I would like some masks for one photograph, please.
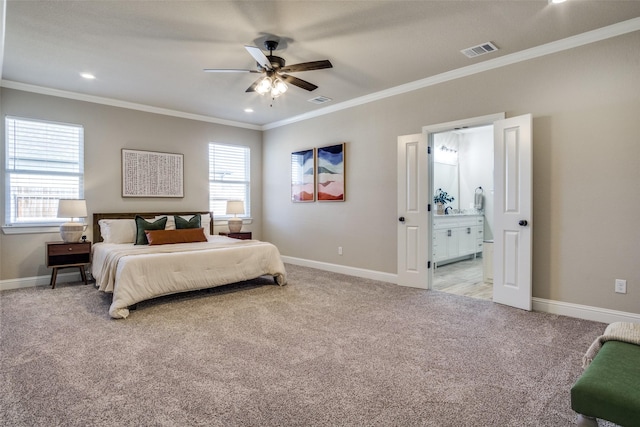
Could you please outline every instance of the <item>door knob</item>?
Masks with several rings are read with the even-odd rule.
[[[405,218],[402,216],[397,219],[401,222],[405,222]]]
[[[521,220],[517,223],[521,226],[527,226],[528,224],[527,220]]]

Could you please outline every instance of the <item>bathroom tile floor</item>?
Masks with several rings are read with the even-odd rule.
[[[435,290],[481,299],[492,300],[492,284],[487,284],[483,283],[482,257],[475,258],[439,266],[435,269],[434,274],[433,289]]]

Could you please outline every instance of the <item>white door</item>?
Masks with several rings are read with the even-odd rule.
[[[532,310],[532,134],[532,116],[528,114],[494,122],[494,183],[495,187],[494,200],[494,260],[493,301],[526,310]]]
[[[429,224],[428,204],[430,181],[428,171],[428,160],[426,139],[423,134],[398,136],[397,170],[398,178],[397,222],[397,257],[398,285],[429,289],[428,263],[430,259],[428,252],[431,235]]]

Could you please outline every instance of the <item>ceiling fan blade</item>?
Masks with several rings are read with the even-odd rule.
[[[282,74],[278,76],[286,82],[299,87],[306,90],[311,91],[315,90],[318,86],[306,81],[293,76],[288,75],[284,74]]]
[[[259,73],[261,72],[256,70],[238,69],[203,69],[204,72],[221,73]]]
[[[264,54],[259,48],[253,46],[249,46],[245,45],[245,48],[261,67],[268,70],[272,69],[271,63]]]
[[[324,69],[333,67],[329,60],[322,60],[318,61],[315,61],[303,63],[295,64],[283,67],[278,71],[285,72],[294,72],[315,70]]]

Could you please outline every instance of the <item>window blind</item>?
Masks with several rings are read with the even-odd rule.
[[[83,126],[11,117],[7,116],[5,120],[6,165],[5,218],[6,225],[39,225],[62,222],[57,217],[58,199],[83,199],[84,150]]]
[[[243,146],[212,143],[209,146],[209,207],[216,217],[226,217],[226,200],[240,200],[244,201],[245,218],[250,216],[250,174],[250,148]]]

